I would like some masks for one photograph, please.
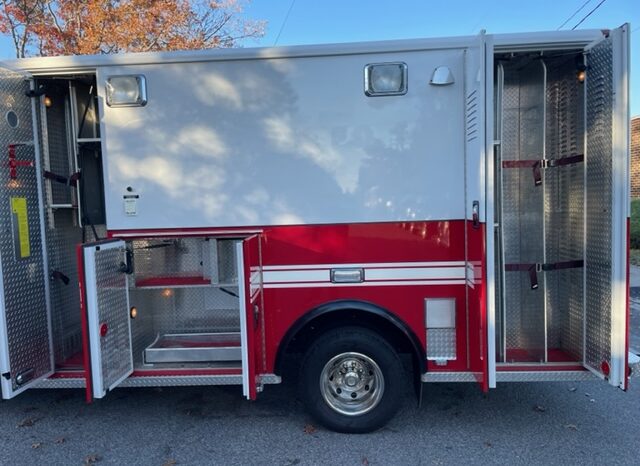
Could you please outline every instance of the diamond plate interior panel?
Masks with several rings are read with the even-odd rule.
[[[502,156],[502,160],[534,160],[542,158],[543,151],[544,99],[544,70],[540,61],[526,58],[504,62]],[[542,262],[543,252],[543,191],[540,186],[535,186],[531,169],[503,169],[501,178],[503,239],[504,256],[507,264],[533,263]],[[544,287],[541,280],[537,290],[532,291],[529,276],[526,272],[504,272],[505,303],[505,336],[507,353],[512,349],[523,350],[529,358],[544,359]]]
[[[131,322],[135,365],[142,364],[144,351],[159,335],[234,332],[240,331],[240,313],[237,282],[237,273],[235,269],[235,252],[233,240],[218,240],[202,238],[184,238],[163,240],[137,240],[133,242],[135,282],[131,279],[130,304],[138,309],[138,317]],[[211,278],[212,283],[208,285],[188,286],[189,285],[135,287],[135,283],[145,283],[141,280],[159,277],[190,277],[194,276]]]
[[[52,317],[54,352],[56,364],[61,364],[82,350],[80,318],[76,245],[84,241],[83,230],[77,223],[77,210],[71,207],[76,203],[73,187],[45,179],[44,184],[45,189],[46,243],[50,281],[50,304]],[[41,106],[42,167],[62,176],[67,176],[73,172],[69,147],[67,122],[68,114],[67,85],[65,81],[46,81],[47,95],[53,100],[50,107]],[[68,283],[61,279],[62,275],[69,279]]]
[[[103,384],[105,388],[110,387],[128,373],[133,370],[131,358],[131,339],[128,295],[126,275],[119,270],[121,262],[124,260],[125,246],[118,247],[102,248],[98,246],[95,253],[95,259],[98,323],[108,325],[108,332],[99,341],[101,355]]]
[[[46,302],[43,248],[40,230],[41,212],[38,199],[38,188],[39,178],[36,172],[32,121],[31,100],[24,95],[29,87],[24,78],[0,67],[0,148],[3,160],[7,160],[8,149],[10,144],[23,144],[16,146],[16,160],[31,162],[34,166],[18,166],[16,179],[11,179],[5,163],[0,170],[0,227],[2,231],[0,238],[0,268],[4,299],[0,312],[6,323],[7,341],[0,343],[8,349],[12,389],[20,388],[16,381],[16,375],[24,374],[27,380],[36,379],[51,371],[50,328]],[[27,237],[26,231],[28,226],[29,255],[22,258],[15,242],[19,240],[17,215],[12,213],[11,198],[26,198],[26,225],[22,225],[23,238]]]
[[[576,163],[545,170],[544,177],[545,200],[544,204],[546,261],[552,263],[583,259],[584,229],[584,163]],[[584,154],[584,85],[575,78],[576,60],[581,60],[581,54],[544,59],[547,66],[546,158],[552,160]],[[548,347],[562,350],[576,360],[581,360],[583,351],[583,268],[568,269],[544,272],[546,283],[547,334]]]
[[[604,40],[592,49],[588,56],[586,122],[587,126],[586,205],[586,279],[585,326],[586,334],[585,363],[599,371],[602,361],[611,361],[611,291],[612,263],[611,253],[612,209],[612,109],[613,102],[612,75],[612,45],[610,40]]]

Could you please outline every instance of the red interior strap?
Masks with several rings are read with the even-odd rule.
[[[584,161],[584,154],[578,154],[578,155],[556,159],[551,159],[547,161],[550,167],[562,166],[571,164],[580,163]]]
[[[538,288],[537,271],[549,271],[576,268],[580,268],[584,266],[584,260],[575,260],[573,261],[564,261],[560,262],[539,264],[535,263],[527,263],[505,264],[503,269],[506,271],[526,271],[529,273],[531,285],[531,289],[534,290]]]
[[[502,168],[532,168],[533,172],[534,183],[537,187],[542,184],[541,167],[554,167],[567,165],[584,162],[584,154],[578,154],[578,155],[556,159],[530,160],[510,160],[502,161]]]

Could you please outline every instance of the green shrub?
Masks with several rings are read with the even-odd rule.
[[[640,249],[640,199],[636,199],[631,201],[630,235],[631,249]]]

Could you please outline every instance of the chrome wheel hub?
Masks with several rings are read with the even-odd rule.
[[[332,409],[342,414],[352,416],[361,415],[371,410],[378,405],[384,392],[384,378],[380,369],[376,362],[368,356],[353,352],[347,352],[334,356],[323,368],[320,378],[320,388],[324,399]]]

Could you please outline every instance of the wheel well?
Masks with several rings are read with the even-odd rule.
[[[294,323],[285,335],[278,349],[275,364],[275,374],[282,374],[287,356],[305,353],[311,342],[327,331],[346,326],[359,326],[376,332],[388,341],[398,352],[411,354],[415,368],[424,370],[424,349],[413,331],[399,318],[387,310],[371,303],[360,301],[336,301],[322,305],[306,313]]]

